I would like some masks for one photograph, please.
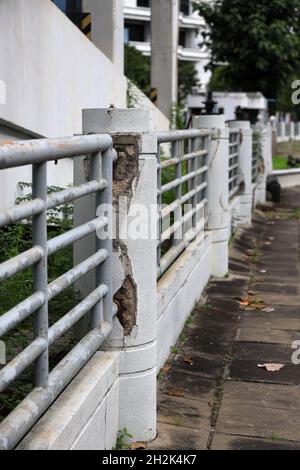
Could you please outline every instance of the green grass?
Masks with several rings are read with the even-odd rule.
[[[273,168],[274,170],[289,169],[289,168],[287,165],[287,158],[283,156],[276,156],[274,157],[273,158]]]

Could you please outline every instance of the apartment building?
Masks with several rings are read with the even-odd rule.
[[[199,28],[204,25],[204,20],[199,16],[198,12],[193,11],[192,0],[180,0],[179,23],[179,33],[178,60],[193,62],[197,70],[201,91],[205,90],[210,77],[210,73],[204,69],[208,63],[209,59],[208,51],[199,47],[201,37],[199,34]],[[124,0],[125,43],[133,46],[147,56],[151,55],[151,0]]]

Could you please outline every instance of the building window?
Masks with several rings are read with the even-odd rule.
[[[186,47],[186,32],[184,30],[180,30],[179,35],[179,45],[183,47]]]
[[[180,12],[182,12],[185,16],[189,16],[190,14],[190,0],[181,0],[180,3]]]
[[[73,12],[82,12],[82,0],[52,0],[54,4],[64,12],[72,11]]]
[[[140,7],[150,8],[150,0],[137,0],[137,6]]]
[[[128,41],[137,42],[145,42],[145,25],[142,23],[134,22],[131,23],[125,22],[125,43],[130,42]]]

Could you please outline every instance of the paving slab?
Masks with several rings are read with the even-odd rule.
[[[230,434],[271,439],[275,435],[282,439],[293,441],[300,441],[300,411],[296,410],[291,410],[272,408],[263,408],[250,405],[237,403],[228,406],[222,403],[218,416],[216,428],[216,433]]]
[[[178,426],[211,431],[210,430],[210,426],[211,408],[207,402],[198,400],[197,401],[188,399],[183,397],[178,397],[170,396],[165,394],[159,393],[158,398],[158,421],[164,424],[168,424],[179,427]]]
[[[207,449],[210,432],[203,430],[193,429],[185,427],[174,426],[167,424],[162,423],[158,423],[158,436],[157,440],[153,442],[150,446],[150,450],[205,450]]]
[[[292,345],[293,342],[299,340],[299,335],[300,336],[298,331],[288,330],[275,329],[271,328],[249,327],[246,328],[242,327],[238,329],[237,341],[249,342],[264,343],[279,344]]]
[[[278,436],[274,435],[270,440],[259,438],[261,439],[239,436],[232,436],[218,433],[214,435],[211,446],[211,450],[217,451],[222,450],[238,450],[242,451],[267,450],[300,450],[300,442],[294,442],[283,440]]]
[[[224,386],[224,391],[222,399],[222,404],[228,407],[238,405],[249,405],[256,408],[272,408],[286,410],[296,410],[300,411],[300,391],[299,386],[289,386],[278,384],[259,383],[235,381],[227,381]]]
[[[173,390],[180,391],[184,397],[193,400],[209,403],[213,402],[215,398],[217,386],[217,382],[212,379],[198,376],[184,371],[174,366],[170,374],[164,382],[162,383],[160,388],[162,392],[166,394],[175,392]]]

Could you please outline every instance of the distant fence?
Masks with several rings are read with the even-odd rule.
[[[277,142],[280,143],[287,142],[291,140],[300,140],[300,123],[298,122],[292,122],[286,123],[281,121],[276,123],[275,129],[277,138]]]

